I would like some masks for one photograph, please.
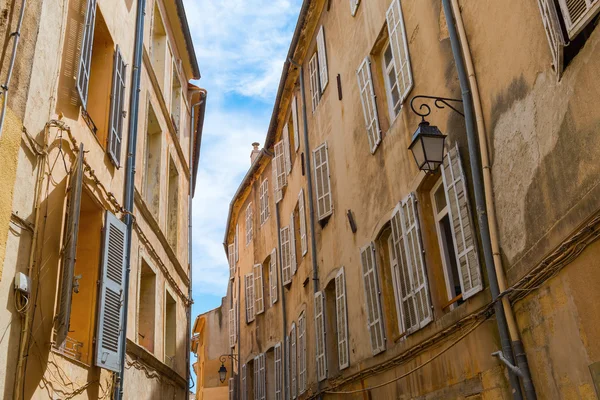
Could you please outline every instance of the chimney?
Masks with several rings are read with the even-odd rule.
[[[253,144],[252,142],[253,149],[251,152],[250,159],[251,157],[251,166],[260,153],[259,144],[258,142],[254,142]]]

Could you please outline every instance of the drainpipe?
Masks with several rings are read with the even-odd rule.
[[[472,92],[479,143],[483,174],[483,181],[487,210],[489,214],[490,237],[494,260],[495,270],[498,278],[499,292],[504,292],[507,286],[500,251],[496,213],[494,201],[491,168],[488,151],[487,138],[478,86],[470,50],[459,6],[458,0],[451,0],[456,24]],[[505,312],[509,331],[518,367],[523,372],[521,377],[526,398],[532,400],[537,398],[523,345],[511,305],[508,297],[504,296],[502,302]]]
[[[514,365],[514,358],[504,309],[501,301],[497,301],[500,293],[498,279],[494,265],[494,261],[490,238],[490,234],[486,209],[486,202],[482,184],[482,179],[479,164],[479,152],[474,124],[473,103],[461,50],[452,11],[450,0],[442,0],[454,59],[460,84],[463,102],[468,143],[469,157],[472,175],[478,221],[480,229],[480,238],[483,251],[486,270],[489,280],[501,345],[504,358]],[[518,376],[510,368],[508,374],[514,400],[523,400]]]
[[[143,45],[144,23],[146,0],[137,0],[135,41],[130,104],[130,113],[128,125],[127,158],[124,189],[124,203],[126,231],[126,269],[125,273],[123,327],[120,333],[120,371],[118,375],[118,383],[115,388],[114,396],[115,400],[121,400],[123,395],[126,349],[129,295],[130,270],[133,220],[132,216],[134,204],[136,151],[137,145],[139,101],[141,68]]]
[[[16,31],[11,33],[10,37],[14,37],[12,51],[6,80],[0,87],[3,90],[0,92],[0,96],[4,96],[2,104],[2,108],[0,114],[0,137],[2,136],[3,126],[4,123],[7,105],[9,88],[12,75],[16,58],[17,51],[21,33],[22,22],[23,22],[25,8],[26,4],[26,0],[22,0]]]
[[[310,232],[311,242],[311,254],[313,274],[313,289],[314,293],[318,292],[319,286],[317,255],[316,244],[315,221],[315,214],[313,200],[313,188],[311,171],[310,143],[309,145],[307,114],[303,66],[294,61],[293,59],[289,58],[290,63],[300,69],[299,80],[301,90],[303,121],[304,136],[305,158],[305,165],[306,169],[309,213]],[[317,377],[317,393],[320,393],[320,382]]]

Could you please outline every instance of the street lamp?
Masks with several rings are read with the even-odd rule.
[[[411,104],[411,110],[422,118],[413,136],[409,149],[413,154],[416,163],[419,169],[428,172],[434,171],[443,163],[444,153],[444,147],[446,136],[437,128],[424,119],[431,113],[431,109],[428,105],[424,103],[420,105],[419,110],[425,109],[425,111],[420,112],[415,109],[413,104],[414,100],[419,98],[434,99],[434,105],[438,108],[443,108],[447,106],[456,112],[464,116],[461,112],[448,103],[449,101],[462,103],[462,100],[429,96],[420,95],[412,97]]]
[[[233,360],[233,361],[237,361],[237,354],[224,354],[219,357],[219,361],[221,362],[221,365],[218,371],[220,382],[223,383],[225,382],[227,376],[227,372],[228,372],[224,364],[227,359],[229,358]]]

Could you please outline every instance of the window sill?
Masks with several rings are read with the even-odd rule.
[[[78,360],[74,357],[67,354],[63,352],[59,349],[54,346],[54,343],[51,347],[51,352],[60,356],[64,359],[76,365],[85,369],[88,369],[92,367],[91,363],[87,363],[83,361],[79,360]]]

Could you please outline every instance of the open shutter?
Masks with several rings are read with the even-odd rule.
[[[401,279],[400,281],[401,274],[397,251],[395,247],[394,236],[390,235],[388,238],[388,248],[390,263],[390,267],[392,275],[392,280],[394,292],[394,296],[396,309],[399,333],[405,332],[404,324],[403,311],[402,294],[400,286]]]
[[[328,83],[328,73],[327,60],[325,40],[324,28],[325,27],[321,26],[318,33],[317,38],[317,42],[319,69],[319,76],[321,93],[324,91]]]
[[[332,214],[333,210],[330,181],[328,159],[327,143],[325,142],[313,151],[313,157],[316,186],[317,211],[318,219],[321,220]]]
[[[96,0],[88,0],[85,18],[85,24],[83,30],[82,41],[80,51],[80,57],[76,83],[78,92],[83,108],[86,109],[87,107],[88,92],[91,68],[91,62],[93,43],[96,14]]]
[[[563,51],[565,44],[565,42],[560,24],[558,15],[554,0],[538,0],[538,4],[542,18],[543,23],[549,44],[552,56],[554,69],[560,75],[563,70]]]
[[[350,0],[350,3],[351,15],[354,16],[356,15],[356,12],[360,3],[360,0]]]
[[[324,304],[324,296],[322,292],[316,292],[314,296],[315,323],[316,337],[316,353],[317,375],[318,382],[327,379],[327,367],[326,352],[325,348],[326,344],[325,339],[325,327]]]
[[[297,99],[295,95],[292,100],[292,118],[293,122],[294,140],[295,151],[297,152],[299,149],[299,122],[298,118]]]
[[[263,281],[262,264],[256,264],[253,269],[254,275],[254,288],[256,307],[256,314],[260,314],[264,312],[264,290]]]
[[[289,131],[288,124],[286,123],[283,128],[282,134],[284,151],[285,163],[285,170],[288,175],[291,171],[292,164],[291,163],[291,153],[289,139]]]
[[[312,106],[312,112],[314,113],[320,101],[321,91],[319,85],[319,77],[318,56],[316,51],[311,58],[309,62],[309,73],[311,94]]]
[[[274,157],[272,163],[274,166],[273,176],[276,183],[274,187],[275,193],[274,197],[276,203],[282,200],[283,196],[283,189],[287,184],[287,180],[284,144],[284,141],[278,141],[274,146]]]
[[[96,337],[96,356],[95,365],[118,373],[120,367],[121,339],[124,317],[123,301],[125,294],[124,282],[126,241],[126,225],[111,213],[107,211],[106,216],[104,230],[102,256],[102,265],[99,300],[98,305],[98,325]]]
[[[372,351],[374,355],[379,353],[385,350],[385,337],[382,318],[379,284],[377,276],[376,268],[375,245],[372,243],[361,249],[361,256],[362,270],[364,285],[368,322],[368,326],[370,337]]]
[[[261,398],[260,393],[261,386],[260,383],[260,363],[259,356],[254,357],[253,365],[254,377],[253,381],[254,389],[254,400],[258,400]]]
[[[246,364],[243,364],[241,370],[241,399],[243,400],[247,400],[248,396],[247,379],[247,368]]]
[[[357,71],[358,84],[360,92],[360,96],[369,144],[371,153],[374,153],[381,141],[381,133],[378,118],[376,99],[373,84],[370,65],[371,65],[370,58],[367,56],[363,61]]]
[[[275,304],[278,299],[278,285],[277,262],[277,252],[275,248],[274,248],[271,253],[269,267],[270,276],[269,274],[270,289],[270,293],[271,305]]]
[[[282,352],[281,343],[277,343],[274,347],[274,361],[275,375],[274,373],[275,381],[275,400],[283,400],[283,377],[282,356]]]
[[[237,263],[239,259],[239,242],[238,238],[239,234],[239,224],[236,224],[236,229],[234,239],[234,246],[235,258],[235,262]]]
[[[412,332],[418,328],[417,313],[413,296],[409,259],[406,253],[405,240],[402,219],[402,208],[400,202],[393,211],[391,220],[394,258],[392,263],[393,283],[397,298],[397,304],[401,310],[402,317],[401,321],[402,331]]]
[[[228,256],[229,264],[230,276],[230,280],[233,280],[235,275],[235,259],[234,248],[234,244],[230,244],[228,247]]]
[[[291,271],[291,261],[290,240],[290,236],[289,227],[284,227],[280,229],[281,241],[281,246],[282,268],[282,280],[284,285],[291,283],[292,274]]]
[[[298,322],[298,353],[299,367],[298,376],[298,396],[306,391],[307,378],[306,361],[306,320],[304,312],[302,312],[299,317]]]
[[[294,220],[295,220],[293,211],[290,217],[289,231],[290,237],[290,254],[291,272],[292,276],[296,274],[297,270],[296,248],[295,225]]]
[[[253,321],[255,317],[255,311],[254,286],[254,282],[253,273],[245,274],[246,303],[246,318],[247,322]]]
[[[235,309],[232,307],[229,311],[228,317],[229,335],[229,346],[234,348],[235,344],[236,333],[235,320]]]
[[[600,11],[600,0],[558,0],[564,19],[566,28],[570,39],[574,39],[584,28],[589,21]]]
[[[301,189],[298,196],[299,212],[300,229],[301,251],[303,257],[307,252],[307,238],[306,223],[305,202],[303,189]]]
[[[234,378],[229,378],[228,382],[229,400],[233,400],[235,399]]]
[[[70,172],[69,185],[67,199],[67,210],[64,229],[64,242],[62,250],[61,267],[61,274],[59,300],[59,305],[56,318],[57,323],[55,343],[57,347],[61,347],[65,341],[69,330],[71,306],[72,302],[74,272],[75,266],[79,224],[81,200],[83,184],[83,167],[84,149],[83,144],[80,144],[76,159]]]
[[[297,349],[296,338],[296,323],[292,322],[289,341],[290,345],[290,363],[289,361],[290,369],[290,378],[291,394],[293,400],[297,397]]]
[[[400,0],[393,0],[386,14],[387,26],[394,62],[396,77],[402,102],[406,99],[413,85],[413,79],[408,48],[408,44],[401,6]]]
[[[111,97],[110,121],[109,125],[108,152],[109,157],[114,164],[119,167],[120,163],[122,136],[125,114],[124,115],[125,97],[126,65],[124,61],[118,45],[117,46],[114,54],[113,77]]]
[[[337,335],[338,351],[338,360],[340,369],[346,369],[349,365],[348,331],[347,316],[347,304],[346,297],[345,278],[344,267],[341,267],[335,278],[336,306]]]
[[[249,245],[252,240],[253,236],[253,213],[252,202],[250,202],[246,208],[245,217],[246,239],[246,246]]]
[[[261,353],[258,357],[259,373],[259,380],[258,391],[259,395],[254,400],[266,400],[266,382],[265,359],[265,354]]]
[[[449,150],[442,165],[442,173],[451,226],[456,256],[463,299],[467,299],[476,293],[482,290],[483,286],[476,241],[473,226],[465,178],[458,146]]]

